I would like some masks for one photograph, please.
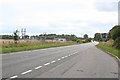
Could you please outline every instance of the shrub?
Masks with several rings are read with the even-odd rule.
[[[120,50],[120,37],[118,37],[114,42],[113,46],[118,49]]]

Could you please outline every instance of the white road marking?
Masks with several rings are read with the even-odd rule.
[[[39,66],[34,69],[39,69],[43,67],[41,66]]]
[[[47,64],[43,64],[46,66],[50,64],[51,63],[45,63]]]
[[[51,61],[51,63],[55,63],[57,61]]]
[[[17,76],[13,76],[11,77],[9,78],[11,79],[19,77]]]
[[[64,56],[67,58],[69,56]]]
[[[60,60],[62,59],[58,59],[58,61]]]
[[[72,55],[67,55],[70,56]]]
[[[77,53],[78,52],[74,52],[76,53],[70,54],[68,56],[62,57],[61,59],[57,59],[60,60],[66,58]],[[28,70],[28,71],[22,73],[20,73],[24,75],[25,74],[32,72],[32,70]],[[11,79],[19,77],[17,76],[13,76],[11,77],[9,78]],[[43,67],[41,66],[39,66],[34,69],[39,69]],[[46,66],[50,64],[50,63],[45,63],[47,64],[43,64]],[[57,61],[51,61],[51,63],[54,63]]]
[[[20,74],[24,74],[23,75],[28,73],[33,71],[31,70],[29,70]]]

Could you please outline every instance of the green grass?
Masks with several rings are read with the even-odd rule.
[[[105,52],[109,52],[115,55],[120,58],[120,51],[111,46],[101,43],[100,42],[97,46],[96,44],[97,48],[98,48],[104,51]]]
[[[12,45],[3,46],[2,49],[2,54],[7,53],[14,52],[25,51],[39,49],[47,48],[56,47],[65,46],[77,44],[76,42],[52,42],[48,43],[43,43],[35,44],[31,44],[27,45],[29,44],[25,45],[26,44],[22,45],[13,45],[11,46]]]

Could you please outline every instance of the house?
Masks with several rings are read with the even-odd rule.
[[[65,38],[55,38],[54,41],[64,42],[67,41]]]

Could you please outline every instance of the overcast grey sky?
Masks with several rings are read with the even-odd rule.
[[[0,3],[0,11],[1,9],[0,16],[0,27],[1,31],[0,34],[12,34],[16,29],[21,30],[21,28],[26,28],[27,30],[27,34],[40,34],[45,32],[47,33],[66,34],[74,34],[78,36],[80,36],[84,34],[88,34],[91,37],[93,37],[96,32],[108,32],[113,26],[118,24],[118,11],[117,13],[118,7],[118,1],[120,0],[2,0]]]

